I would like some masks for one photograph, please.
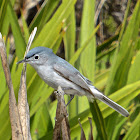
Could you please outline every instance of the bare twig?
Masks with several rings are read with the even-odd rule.
[[[4,41],[3,41],[1,33],[0,34],[0,52],[2,63],[3,68],[5,75],[7,84],[9,88],[9,107],[10,117],[12,132],[12,139],[15,140],[31,140],[30,129],[30,121],[29,108],[27,100],[27,96],[26,81],[26,64],[24,64],[23,70],[22,70],[20,86],[18,98],[18,107],[16,101],[13,87],[11,77],[9,66],[7,62],[7,58]],[[28,52],[35,35],[37,28],[35,28],[33,32],[31,34],[28,42],[27,49],[25,54]]]
[[[79,124],[81,128],[81,140],[86,140],[85,134],[80,121],[80,117],[79,120],[78,118]]]
[[[94,19],[95,25],[97,24],[97,21],[100,14],[102,8],[106,0],[101,0],[96,11]]]
[[[56,115],[55,126],[53,136],[53,140],[57,140],[60,139],[61,135],[61,129],[62,131],[62,139],[66,140],[70,140],[70,129],[68,121],[68,116],[65,103],[64,98],[64,91],[60,88],[62,87],[58,87],[58,89],[55,93],[57,97],[58,102],[57,106]]]
[[[4,41],[3,41],[1,33],[0,34],[0,52],[1,56],[2,64],[6,79],[7,84],[9,88],[9,105],[10,119],[12,131],[12,139],[15,140],[22,140],[23,138],[22,128],[21,127],[19,115],[17,106],[15,96],[13,87],[11,77],[9,66],[7,61],[7,57],[5,47]]]
[[[20,83],[20,87],[18,95],[18,109],[20,117],[20,118],[22,129],[24,139],[29,140],[31,139],[30,130],[30,119],[29,108],[27,100],[27,96],[26,81],[26,67],[25,65],[22,71]]]
[[[92,130],[93,132],[92,122],[92,118],[88,117],[90,124],[90,129],[89,140],[93,140],[93,135]]]
[[[63,120],[61,124],[62,134],[62,139],[65,140],[70,140],[71,139],[70,136],[70,128],[68,120],[68,116],[66,108],[66,106],[64,111],[65,113],[66,114],[64,119]]]
[[[37,29],[37,28],[36,26],[30,35],[26,49],[26,51],[24,55],[24,59],[29,50],[31,46],[33,40],[35,36]]]
[[[22,75],[21,73],[20,87],[18,95],[18,109],[19,111],[21,124],[22,128],[23,136],[25,140],[31,140],[30,127],[30,120],[29,107],[27,99],[27,95],[26,80],[26,64],[24,64],[23,66]],[[37,28],[35,27],[31,34],[29,38],[27,48],[26,46],[26,51],[24,57],[24,59],[29,50],[32,42],[34,38],[35,34],[37,30]]]

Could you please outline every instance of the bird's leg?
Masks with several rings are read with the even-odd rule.
[[[68,105],[72,100],[74,97],[74,95],[70,94],[70,99],[66,105],[67,107]],[[63,90],[65,91],[67,91],[65,90],[70,91],[74,89],[70,87],[69,88],[65,88],[64,86]]]
[[[74,95],[70,95],[70,99],[66,105],[67,107],[68,105],[72,100],[74,97]]]

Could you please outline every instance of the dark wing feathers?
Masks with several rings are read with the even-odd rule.
[[[83,88],[87,90],[90,90],[88,84],[91,84],[91,81],[90,81],[81,74],[80,73],[80,72],[71,65],[70,64],[63,61],[64,62],[54,64],[54,65],[53,67],[56,72],[60,75],[72,82]]]

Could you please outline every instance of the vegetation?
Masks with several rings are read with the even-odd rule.
[[[84,75],[92,81],[97,88],[110,98],[125,108],[130,112],[130,116],[126,118],[122,116],[100,101],[96,101],[90,104],[86,97],[75,97],[68,107],[69,119],[71,134],[71,139],[80,139],[81,135],[81,129],[79,125],[78,118],[79,118],[87,139],[90,132],[90,125],[88,117],[92,117],[93,131],[93,135],[94,139],[108,140],[117,140],[120,138],[124,140],[140,139],[139,133],[140,125],[139,121],[140,115],[139,111],[140,107],[139,103],[140,101],[140,73],[139,69],[140,63],[140,39],[139,35],[140,29],[140,0],[138,0],[133,11],[132,15],[128,16],[131,1],[129,0],[123,21],[120,28],[118,30],[112,37],[107,39],[100,45],[96,47],[96,33],[101,24],[94,27],[95,4],[95,0],[85,0],[84,2],[79,37],[78,42],[76,39],[76,27],[75,10],[74,6],[77,0],[65,0],[59,6],[59,0],[49,0],[45,1],[43,6],[38,11],[31,23],[28,27],[22,12],[21,11],[22,23],[22,29],[20,26],[14,8],[15,0],[2,0],[0,3],[0,31],[4,37],[6,46],[7,54],[10,58],[9,54],[11,38],[9,38],[9,31],[13,35],[16,52],[10,66],[11,74],[15,95],[17,97],[20,84],[20,78],[22,69],[22,65],[17,66],[17,61],[23,58],[26,48],[29,36],[33,28],[37,26],[38,30],[31,48],[38,46],[43,46],[51,48],[56,54],[62,41],[64,42],[65,55],[65,59],[77,68]],[[38,139],[52,139],[53,135],[53,130],[55,123],[55,117],[57,104],[57,100],[53,100],[48,97],[53,93],[53,89],[45,84],[32,67],[28,65],[27,68],[27,85],[28,101],[30,108],[30,118],[31,136],[33,140]],[[1,86],[0,95],[0,139],[5,139],[3,140],[11,139],[11,130],[8,104],[9,92],[0,60],[0,88]],[[65,103],[69,100],[69,96],[65,96]],[[110,63],[110,67],[106,67],[106,62]]]

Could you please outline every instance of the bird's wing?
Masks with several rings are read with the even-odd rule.
[[[65,60],[64,62],[63,61],[60,63],[53,64],[55,65],[53,67],[56,72],[63,77],[79,86],[87,90],[90,90],[89,85],[88,87],[89,80],[86,78],[81,74],[80,73],[80,72],[67,62]]]

